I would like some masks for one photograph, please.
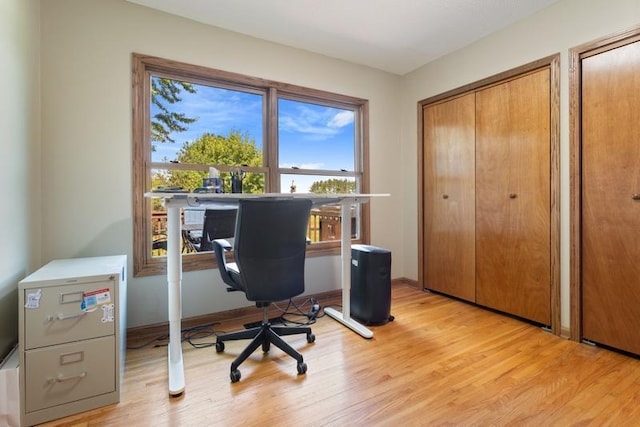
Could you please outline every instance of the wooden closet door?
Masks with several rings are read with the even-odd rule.
[[[582,64],[582,295],[582,334],[583,338],[631,352],[640,354],[640,244],[640,41],[583,59]]]
[[[424,194],[425,237],[424,241],[425,287],[470,301],[475,301],[475,120],[475,94],[471,93],[467,95],[435,105],[426,106],[423,110],[424,142]]]
[[[476,224],[477,235],[476,252],[476,297],[479,304],[547,325],[551,325],[550,213],[550,71],[544,69],[477,92],[476,141]]]

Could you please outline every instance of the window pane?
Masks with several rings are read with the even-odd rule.
[[[151,118],[151,138],[153,147],[151,157],[152,162],[163,162],[178,161],[182,163],[263,166],[263,95],[227,89],[153,76],[151,81],[152,87],[150,104]]]
[[[341,240],[341,229],[342,225],[341,210],[341,206],[320,206],[312,209],[309,219],[309,227],[308,236],[314,243],[318,242],[337,241]],[[351,238],[355,239],[359,238],[359,210],[356,205],[351,208],[351,215],[350,219],[351,225]]]
[[[195,207],[181,210],[182,238],[182,254],[188,254],[209,251],[200,247],[206,207]],[[163,187],[179,187],[188,191],[193,191],[202,186],[202,179],[208,176],[208,172],[185,170],[152,169],[151,174],[152,189],[157,190]],[[161,198],[151,198],[151,211],[150,216],[152,257],[166,256],[166,228],[167,214]],[[261,173],[245,173],[243,180],[243,193],[265,193],[265,175]],[[229,172],[221,172],[220,176],[224,183],[224,192],[231,193],[231,176]]]
[[[280,193],[287,193],[294,192],[301,193],[353,193],[357,192],[357,183],[354,177],[314,175],[294,174],[281,174],[281,186]]]
[[[291,192],[302,193],[321,193],[325,194],[352,193],[356,192],[357,185],[355,177],[326,176],[295,174],[282,174],[281,179],[281,193]],[[341,237],[341,206],[320,206],[312,209],[309,221],[309,238],[314,242],[339,241]],[[359,238],[359,208],[354,206],[351,210],[351,234],[353,240]]]
[[[368,122],[366,100],[242,75],[163,59],[134,54],[133,81],[145,84],[133,84],[133,182],[135,194],[174,186],[189,191],[200,190],[211,166],[218,166],[227,193],[231,190],[230,172],[241,168],[244,172],[243,193],[277,192],[281,190],[302,192],[319,191],[361,191],[368,178],[367,164],[360,164],[367,152],[366,132],[360,132],[360,126]],[[166,269],[166,261],[158,258],[166,255],[166,213],[162,201],[136,197],[134,204],[134,223],[133,276],[158,274]],[[335,213],[327,211],[318,216],[316,241],[339,239]],[[366,242],[368,232],[366,215],[368,204],[354,208],[351,217],[353,235]],[[198,270],[216,265],[210,253],[194,253],[183,257],[183,271]],[[317,246],[312,251],[319,254],[334,253],[340,246],[338,240]],[[347,180],[347,189],[329,185],[312,187],[315,181],[325,181],[330,179]],[[183,237],[183,255],[190,252]],[[182,217],[183,225],[192,222],[188,212],[188,218]],[[274,112],[267,108],[275,104]]]
[[[354,171],[355,159],[355,134],[354,111],[279,98],[278,106],[279,168],[290,168]]]

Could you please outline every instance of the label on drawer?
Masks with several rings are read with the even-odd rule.
[[[40,299],[42,295],[42,291],[43,290],[39,289],[35,292],[31,292],[27,293],[25,307],[26,308],[32,309],[39,308],[40,304]]]
[[[94,311],[100,304],[108,304],[111,300],[110,292],[109,288],[106,288],[83,293],[83,299],[81,305],[81,310],[88,312]]]
[[[101,307],[103,311],[103,317],[101,318],[101,322],[103,323],[110,322],[114,322],[114,308],[115,310],[114,304],[106,304]]]

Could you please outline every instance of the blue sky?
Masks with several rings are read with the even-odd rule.
[[[297,167],[305,169],[354,170],[354,113],[350,111],[284,99],[279,99],[279,119],[280,167]],[[234,129],[247,134],[261,147],[263,142],[262,121],[262,95],[199,85],[194,85],[197,91],[194,95],[184,91],[180,94],[182,101],[169,107],[175,111],[184,113],[199,120],[189,125],[188,131],[171,134],[176,143],[156,143],[156,150],[152,155],[152,161],[173,160],[184,142],[190,142],[200,137],[204,133],[209,132],[225,136]],[[295,178],[298,192],[305,192],[312,181],[325,178],[299,176]],[[288,191],[290,183],[283,178],[281,191]],[[152,105],[151,114],[154,115],[158,110]]]

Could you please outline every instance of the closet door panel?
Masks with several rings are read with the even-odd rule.
[[[425,231],[424,247],[425,261],[425,287],[470,301],[475,301],[475,94],[471,93],[439,104],[427,106],[423,110],[424,142],[424,183],[425,195],[424,199]]]
[[[640,41],[583,59],[582,65],[582,325],[584,338],[640,355],[640,232]]]
[[[547,325],[551,324],[550,289],[551,282],[550,255],[550,97],[549,69],[544,69],[477,92],[476,141],[476,254],[476,297],[479,304]]]

